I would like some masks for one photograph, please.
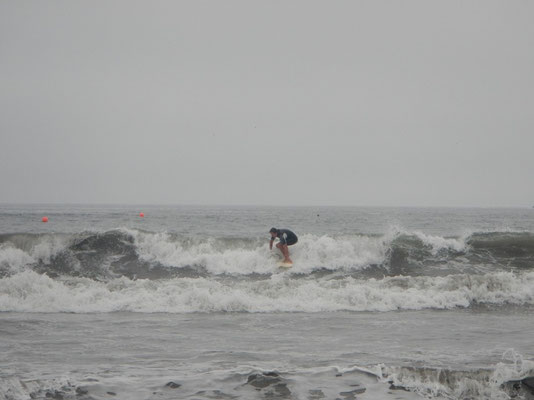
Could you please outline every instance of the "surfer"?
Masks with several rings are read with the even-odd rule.
[[[276,246],[282,253],[284,257],[283,263],[293,263],[289,256],[288,246],[290,246],[297,243],[298,239],[295,233],[290,230],[286,229],[279,229],[272,227],[270,231],[271,236],[269,246],[271,251],[272,249],[274,241],[277,236],[280,240],[276,245]]]

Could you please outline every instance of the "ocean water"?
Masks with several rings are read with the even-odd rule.
[[[328,207],[247,207],[36,205],[0,205],[0,399],[375,399],[534,399],[534,209],[469,209]],[[279,251],[268,249],[270,227],[293,229],[300,241],[289,249],[295,266],[287,270],[278,269]],[[46,214],[50,222],[40,222]]]

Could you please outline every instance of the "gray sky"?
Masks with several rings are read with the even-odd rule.
[[[111,1],[107,2],[39,1],[0,1],[0,202],[231,204],[455,206],[534,206],[534,1],[412,1]]]

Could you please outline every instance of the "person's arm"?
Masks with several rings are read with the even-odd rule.
[[[272,236],[269,243],[269,247],[271,251],[272,250],[273,242],[274,242],[274,238]]]

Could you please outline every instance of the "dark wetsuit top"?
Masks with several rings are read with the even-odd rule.
[[[289,246],[294,244],[297,243],[298,239],[295,233],[287,229],[277,229],[276,235],[280,240],[280,244],[285,244]]]

